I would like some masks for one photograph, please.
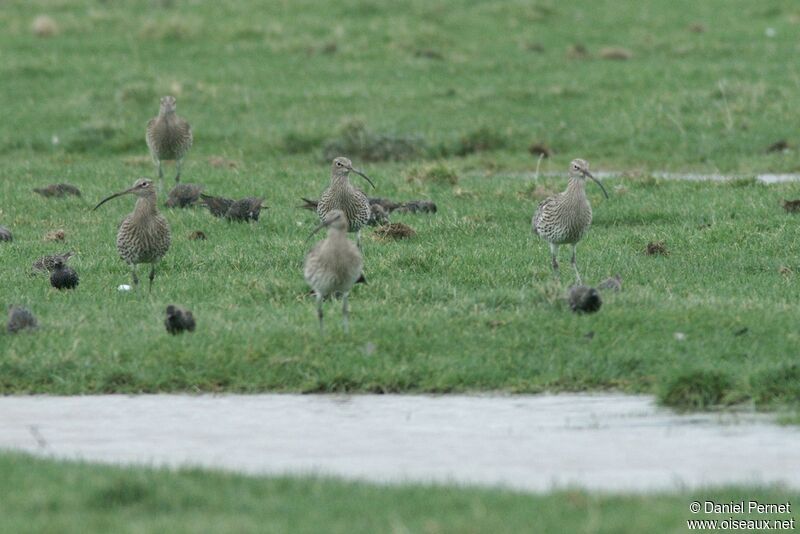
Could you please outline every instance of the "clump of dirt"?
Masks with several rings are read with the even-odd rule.
[[[613,47],[605,47],[600,49],[599,53],[599,57],[603,59],[610,60],[631,60],[634,56],[633,52],[628,49],[621,47]]]
[[[205,233],[200,230],[196,230],[189,234],[188,238],[191,240],[205,240],[207,237]]]
[[[585,59],[589,57],[589,52],[585,45],[584,46],[581,42],[568,46],[566,54],[568,59]]]
[[[787,200],[783,199],[783,209],[788,213],[795,213],[800,212],[800,199],[792,200]]]
[[[538,141],[540,142],[535,142],[529,146],[528,151],[534,156],[539,157],[548,158],[552,156],[552,151],[544,142]]]
[[[47,232],[44,237],[44,241],[64,241],[66,236],[66,232],[62,229],[58,229],[53,231]]]
[[[459,177],[455,170],[445,163],[433,163],[414,167],[409,170],[405,181],[412,183],[430,183],[448,185],[454,185],[458,183]]]
[[[409,226],[402,223],[389,223],[391,224],[381,226],[375,229],[375,234],[376,236],[383,239],[407,239],[416,236],[416,231]]]
[[[653,256],[654,255],[661,255],[665,256],[670,254],[664,242],[662,241],[657,241],[655,242],[649,242],[646,248],[645,253],[647,255]]]
[[[773,143],[767,147],[766,151],[767,153],[782,152],[788,150],[790,146],[787,140],[782,139]]]
[[[423,140],[415,136],[404,136],[382,133],[376,133],[367,128],[366,124],[358,119],[347,119],[340,126],[335,137],[326,142],[323,147],[323,158],[328,161],[342,155],[364,161],[396,161],[412,159],[424,154],[427,148]]]
[[[212,167],[219,168],[224,168],[235,169],[240,167],[240,163],[235,160],[228,159],[220,156],[212,156],[207,159],[209,163]]]

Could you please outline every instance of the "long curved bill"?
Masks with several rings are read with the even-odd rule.
[[[126,195],[134,189],[132,188],[128,189],[124,190],[126,191],[120,191],[119,193],[115,193],[109,197],[102,199],[99,204],[93,208],[92,207],[92,212],[113,198],[121,197],[122,195]]]
[[[304,243],[306,243],[311,240],[311,238],[323,228],[328,225],[324,222],[324,221],[320,223],[319,223],[309,235],[305,241]]]
[[[363,177],[366,181],[370,183],[371,187],[372,186],[374,190],[376,187],[370,178],[362,172],[358,170],[351,167],[350,170],[351,171]]]
[[[586,171],[585,170],[585,175],[587,176],[600,186],[600,187],[604,194],[607,199],[610,198],[601,182],[594,177],[590,172]]]

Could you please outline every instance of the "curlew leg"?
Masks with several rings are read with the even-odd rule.
[[[349,333],[349,317],[348,298],[348,294],[347,292],[342,295],[342,300],[343,328],[345,333]]]
[[[324,333],[323,324],[323,298],[321,294],[317,292],[316,298],[317,308],[317,312],[319,323],[320,333],[321,337]]]
[[[136,271],[136,265],[132,263],[131,268],[132,276],[132,280],[134,288],[138,288],[139,280]]]
[[[577,267],[576,258],[576,248],[577,244],[572,244],[572,252],[571,263],[576,275],[577,285],[582,285],[582,281]]]
[[[361,242],[361,233],[360,229],[356,231],[356,237],[357,247],[360,252],[363,252]]]
[[[155,263],[151,264],[151,269],[149,275],[149,285],[148,292],[152,292],[152,286],[155,275]]]
[[[163,179],[163,171],[162,164],[161,160],[157,160],[158,171],[158,175],[159,179]]]
[[[557,259],[559,245],[550,243],[551,254],[552,258],[552,264],[553,270],[555,275],[558,276],[559,266]]]
[[[179,158],[176,162],[177,173],[175,179],[176,183],[180,182],[181,171],[182,169],[182,164],[183,158]]]

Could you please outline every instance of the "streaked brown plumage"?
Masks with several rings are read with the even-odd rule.
[[[166,220],[158,211],[156,203],[156,193],[152,181],[144,177],[135,182],[131,188],[112,195],[103,200],[95,206],[95,210],[109,200],[127,194],[133,194],[138,197],[134,210],[119,225],[116,242],[118,252],[121,258],[131,266],[134,287],[138,285],[138,277],[136,273],[136,266],[141,263],[148,263],[152,265],[149,276],[149,287],[151,291],[155,272],[155,266],[167,252],[171,243],[171,236],[169,224]]]
[[[76,187],[70,184],[62,183],[53,184],[40,188],[34,188],[33,191],[45,197],[63,197],[67,195],[81,196],[80,190]]]
[[[343,210],[331,210],[325,214],[323,220],[312,233],[312,235],[324,227],[328,227],[328,234],[326,238],[315,245],[307,255],[304,266],[304,278],[316,295],[317,310],[321,334],[323,330],[323,302],[327,297],[341,295],[344,331],[348,331],[348,295],[354,284],[363,277],[363,260],[359,250],[346,236],[349,225]]]
[[[159,115],[150,120],[147,124],[146,133],[146,141],[152,157],[157,167],[159,179],[163,179],[162,160],[176,160],[176,182],[179,182],[180,178],[183,159],[193,144],[193,136],[191,127],[188,122],[176,114],[176,99],[171,96],[163,96],[160,101]]]
[[[61,260],[65,264],[74,254],[73,250],[61,254],[47,255],[39,258],[31,265],[34,272],[51,272],[54,268],[57,260]]]
[[[325,221],[325,215],[334,210],[340,210],[344,213],[349,225],[348,231],[357,233],[357,242],[360,249],[360,229],[367,224],[370,218],[370,205],[367,197],[363,192],[352,185],[349,180],[349,172],[354,172],[364,178],[374,187],[370,178],[360,171],[353,168],[352,163],[347,157],[336,157],[332,164],[330,185],[323,193],[317,205],[317,212],[321,220]]]
[[[165,206],[172,208],[175,207],[182,208],[194,205],[198,200],[204,188],[202,185],[187,183],[178,183],[170,191]]]
[[[598,183],[606,196],[608,196],[602,184],[592,176],[588,169],[588,165],[584,160],[576,159],[571,162],[569,169],[569,180],[567,188],[564,192],[552,196],[542,201],[532,219],[532,230],[550,244],[553,270],[557,273],[558,269],[557,252],[560,244],[570,244],[572,248],[571,263],[575,271],[577,282],[581,284],[581,279],[576,262],[576,246],[590,226],[592,219],[592,211],[585,192],[585,181],[587,177]]]

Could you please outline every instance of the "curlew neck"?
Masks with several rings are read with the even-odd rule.
[[[570,195],[582,196],[585,197],[585,180],[578,177],[570,177],[567,188],[565,192]]]
[[[152,194],[144,196],[138,198],[134,209],[133,216],[134,220],[146,220],[157,214],[156,199],[156,194],[153,192]]]

